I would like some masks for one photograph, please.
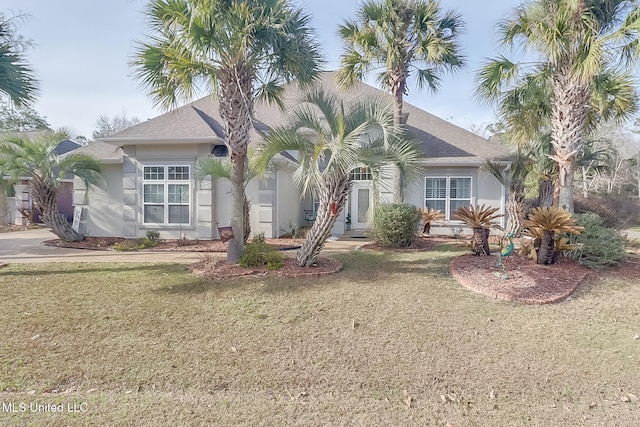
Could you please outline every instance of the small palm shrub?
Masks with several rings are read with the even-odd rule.
[[[562,209],[554,207],[550,208],[546,207],[544,208],[541,207],[533,209],[528,219],[524,220],[522,224],[526,229],[524,234],[534,238],[534,248],[531,249],[535,256],[537,263],[546,265],[554,263],[557,259],[556,246],[556,235],[561,233],[574,234],[579,234],[584,228],[576,224],[575,218],[568,212]]]
[[[576,214],[576,223],[580,225],[585,229],[578,235],[568,236],[569,242],[573,244],[574,248],[567,254],[572,258],[576,259],[579,263],[588,267],[594,270],[600,270],[616,266],[620,261],[626,257],[625,246],[625,240],[618,234],[616,230],[604,226],[604,222],[602,218],[596,214],[592,213]]]
[[[455,219],[460,220],[473,229],[473,236],[471,242],[472,251],[478,256],[490,255],[490,249],[488,240],[491,229],[502,229],[502,227],[494,221],[504,215],[495,213],[500,210],[497,208],[485,207],[485,205],[477,206],[467,206],[458,208],[453,217]]]
[[[416,237],[420,219],[420,211],[414,206],[410,204],[386,204],[376,208],[372,228],[368,231],[372,238],[379,244],[390,247],[407,247],[413,244]]]
[[[422,234],[429,234],[432,222],[439,222],[445,220],[445,215],[438,210],[432,208],[426,207],[422,209],[418,209],[422,221],[424,225],[423,226]]]
[[[284,257],[277,249],[265,243],[264,235],[254,236],[253,240],[244,247],[244,252],[239,261],[239,265],[242,267],[262,267],[266,266],[269,271],[277,270],[284,266]]]

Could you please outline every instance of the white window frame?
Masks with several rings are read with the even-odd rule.
[[[455,222],[459,222],[461,221],[451,219],[453,212],[451,212],[451,201],[460,200],[469,200],[470,205],[474,205],[473,186],[474,184],[472,176],[426,176],[424,182],[423,202],[424,201],[423,207],[427,208],[427,200],[444,200],[445,204],[445,211],[444,213],[446,221]],[[453,198],[450,196],[451,192],[451,179],[468,179],[470,183],[470,198]],[[427,198],[427,179],[445,179],[446,185],[445,198]]]
[[[184,226],[190,226],[192,222],[192,208],[193,198],[191,193],[192,188],[191,179],[193,167],[187,164],[170,164],[166,165],[158,164],[147,164],[142,166],[142,221],[143,225],[156,225],[177,227]],[[169,186],[173,184],[180,185],[187,185],[188,203],[173,203],[169,202]],[[169,223],[169,210],[170,206],[188,206],[188,223]],[[145,185],[163,185],[163,202],[145,202]],[[160,223],[156,222],[147,222],[145,216],[145,206],[158,206],[162,205],[164,210],[163,212],[164,222]],[[169,179],[169,168],[187,168],[188,174],[188,179]],[[148,168],[161,168],[163,171],[163,179],[145,179],[145,170]]]

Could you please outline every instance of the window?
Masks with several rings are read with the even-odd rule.
[[[145,166],[143,173],[143,223],[148,224],[190,224],[190,166]]]
[[[6,191],[6,196],[9,198],[14,198],[16,195],[14,185],[8,185]]]
[[[452,216],[459,207],[471,205],[471,177],[440,177],[436,178],[425,178],[425,206],[430,208],[439,210],[445,215],[447,220],[451,220]]]
[[[368,167],[358,167],[353,169],[352,169],[349,176],[351,181],[367,181],[372,180],[372,176],[371,172]]]

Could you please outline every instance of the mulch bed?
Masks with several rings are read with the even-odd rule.
[[[198,276],[214,279],[225,279],[248,276],[274,276],[294,278],[315,278],[337,273],[342,269],[342,263],[332,258],[319,257],[317,261],[316,265],[307,268],[296,265],[293,258],[285,258],[283,267],[274,271],[269,271],[265,268],[244,268],[234,264],[230,264],[222,260],[209,260],[196,263],[189,266],[192,273]]]
[[[453,277],[464,286],[474,291],[488,295],[495,298],[528,304],[543,304],[559,302],[565,299],[574,292],[577,287],[592,270],[569,259],[561,258],[557,264],[549,265],[539,265],[530,259],[518,256],[507,257],[505,270],[497,266],[498,256],[481,257],[468,254],[453,259],[450,265],[450,270]]]
[[[180,240],[160,240],[157,246],[149,248],[141,249],[141,251],[167,251],[190,252],[216,252],[223,253],[227,251],[228,245],[220,240],[197,240],[184,239]],[[69,242],[61,244],[60,240],[55,239],[44,242],[45,245],[60,247],[94,250],[114,250],[112,246],[126,242],[134,242],[142,239],[132,239],[108,237],[92,237],[88,236],[84,240],[77,242]],[[266,239],[266,243],[276,247],[281,250],[297,249],[301,244],[303,240],[297,239],[277,238],[279,239]]]

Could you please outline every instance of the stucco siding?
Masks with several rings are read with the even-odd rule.
[[[102,172],[103,178],[97,184],[92,186],[87,190],[81,180],[75,179],[74,183],[73,200],[74,206],[84,207],[80,223],[80,232],[91,236],[106,237],[122,237],[122,219],[123,214],[122,203],[122,164],[117,164],[103,165]]]
[[[300,198],[300,190],[293,181],[292,170],[288,168],[284,168],[277,171],[277,205],[276,231],[278,236],[288,232],[293,223],[299,228],[304,225],[304,210]]]

